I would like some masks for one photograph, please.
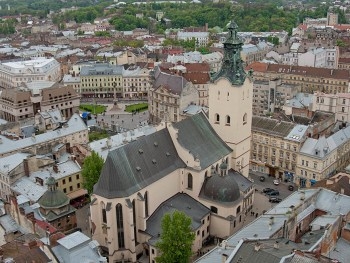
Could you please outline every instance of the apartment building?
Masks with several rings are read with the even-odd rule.
[[[45,111],[55,109],[59,109],[64,118],[69,119],[75,113],[79,106],[80,102],[79,93],[78,95],[72,86],[60,86],[53,82],[34,82],[30,83],[27,83],[24,87],[8,89],[3,90],[0,95],[0,118],[13,122],[23,120],[34,117],[39,111]]]
[[[208,45],[209,41],[209,32],[191,32],[179,31],[177,34],[177,39],[180,40],[186,41],[193,40],[195,41],[196,47],[204,47]]]
[[[345,93],[349,91],[349,80],[350,74],[348,70],[340,69],[333,69],[319,68],[295,66],[291,66],[278,64],[270,64],[259,62],[254,62],[246,68],[249,69],[253,69],[255,80],[267,80],[275,78],[280,78],[283,83],[290,84],[299,85],[301,93],[302,92],[312,93],[316,91],[321,91],[327,93]]]
[[[154,71],[154,79],[151,87],[149,93],[148,99],[149,103],[149,107],[150,121],[156,123],[163,120],[173,122],[178,122],[180,119],[180,114],[182,114],[186,107],[192,104],[198,104],[199,98],[198,92],[192,83],[187,81],[183,76],[171,74],[164,72],[157,66]]]
[[[106,99],[129,98],[143,98],[148,96],[149,82],[149,73],[148,69],[132,66],[125,70],[123,66],[113,65],[106,63],[98,63],[94,64],[91,64],[87,66],[82,66],[80,70],[80,94],[81,98],[97,98]]]
[[[267,44],[267,43],[262,41],[262,42],[257,43],[256,45],[252,44],[245,44],[242,46],[241,57],[245,65],[248,65],[256,61],[261,61],[265,59],[266,55],[272,47]]]
[[[250,165],[251,170],[261,172],[280,179],[293,181],[296,175],[297,157],[300,149],[307,136],[308,126],[273,119],[265,117],[253,116],[252,121],[252,135]]]
[[[0,88],[5,89],[17,87],[21,87],[22,83],[47,81],[58,82],[61,78],[61,73],[60,64],[53,58],[36,57],[31,59],[24,60],[20,59],[0,63]]]
[[[350,156],[350,126],[347,126],[328,137],[322,136],[318,139],[310,138],[307,139],[301,148],[298,157],[296,171],[297,176],[294,182],[302,187],[308,187],[320,180],[328,178],[348,165]]]
[[[262,80],[258,80],[254,81],[253,86],[253,115],[264,115],[275,112],[275,110],[281,110],[286,101],[294,97],[298,92],[300,88],[298,85],[294,85],[282,83],[281,79],[273,79],[268,81]]]
[[[336,120],[344,122],[350,122],[350,94],[348,93],[327,94],[320,92],[316,92],[313,97],[312,108],[313,111],[320,110],[322,111],[326,111],[334,113],[335,115]]]

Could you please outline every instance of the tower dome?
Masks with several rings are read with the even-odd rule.
[[[70,201],[68,196],[64,193],[56,188],[56,182],[55,180],[51,175],[47,180],[46,184],[48,185],[48,189],[44,194],[38,201],[38,202],[42,208],[46,209],[50,209],[57,208],[68,205]]]
[[[214,201],[221,202],[233,202],[239,199],[240,197],[240,192],[239,187],[236,181],[235,180],[233,175],[229,174],[225,176],[221,176],[217,174],[214,174],[214,175],[208,178],[204,184],[204,188],[203,191],[204,197]]]

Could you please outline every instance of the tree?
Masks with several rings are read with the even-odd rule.
[[[83,184],[84,188],[88,191],[89,194],[91,194],[93,190],[93,187],[97,182],[100,176],[101,171],[104,163],[104,159],[97,153],[94,151],[92,151],[91,155],[85,158],[82,169]]]
[[[165,214],[162,220],[161,226],[162,230],[160,237],[160,241],[156,242],[156,247],[161,251],[161,255],[155,259],[157,263],[188,263],[190,257],[192,253],[192,244],[195,238],[195,234],[192,232],[191,225],[191,219],[184,213],[176,210],[171,213]]]

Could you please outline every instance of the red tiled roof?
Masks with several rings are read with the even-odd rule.
[[[185,65],[184,65],[186,68],[188,73],[195,72],[210,72],[210,68],[208,63],[185,63]]]
[[[57,232],[57,229],[50,224],[46,222],[38,220],[36,220],[36,225],[42,229],[46,231],[49,231],[50,233],[51,234]]]
[[[246,69],[247,71],[251,69],[254,71],[259,72],[266,72],[267,70],[268,64],[266,63],[258,62],[254,62],[252,63],[246,67]]]
[[[183,76],[185,79],[193,83],[194,84],[206,84],[210,79],[209,73],[195,72],[191,73],[184,73]]]
[[[338,25],[334,25],[334,29],[343,30],[345,31],[346,30],[350,29],[350,24],[336,24]]]
[[[339,63],[350,63],[350,58],[339,58]]]

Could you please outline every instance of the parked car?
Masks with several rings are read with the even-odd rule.
[[[275,185],[279,185],[279,181],[280,180],[276,179],[274,180],[273,181],[274,186]]]
[[[275,190],[276,189],[268,188],[264,188],[262,191],[262,192],[267,194],[268,193]]]
[[[270,197],[269,200],[269,202],[274,203],[278,203],[282,201],[282,199],[277,197]]]
[[[289,185],[288,188],[289,189],[287,190],[294,191],[294,186],[293,185]]]
[[[268,192],[267,195],[272,196],[278,196],[279,195],[279,191],[278,190],[275,190]]]

